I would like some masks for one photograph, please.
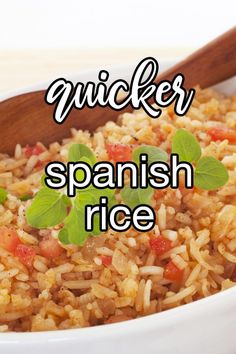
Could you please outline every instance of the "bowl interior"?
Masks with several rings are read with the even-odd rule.
[[[23,341],[23,343],[39,343],[43,341],[47,342],[79,340],[89,342],[92,334],[94,339],[105,338],[109,336],[112,338],[122,336],[127,336],[135,332],[143,335],[148,331],[159,330],[161,334],[164,329],[168,328],[173,322],[177,325],[184,321],[194,321],[194,318],[206,318],[214,313],[219,313],[223,315],[224,311],[229,312],[231,308],[235,308],[235,301],[236,287],[226,291],[184,306],[174,309],[169,310],[163,313],[153,315],[143,318],[117,324],[109,325],[102,327],[85,328],[85,329],[38,333],[12,333],[0,334],[1,343],[16,345]],[[125,78],[128,82],[136,65],[126,66],[113,67],[109,69],[111,81],[121,78]],[[79,81],[86,82],[90,80],[96,81],[98,70],[93,70],[74,75],[65,76],[74,83]],[[17,91],[8,92],[0,97],[0,101],[24,93],[48,88],[49,83],[47,82]],[[236,79],[235,77],[214,87],[221,92],[227,94],[235,94],[236,90]],[[172,65],[173,61],[160,62],[160,70],[164,70]]]

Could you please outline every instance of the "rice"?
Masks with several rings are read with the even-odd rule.
[[[72,129],[71,137],[65,139],[61,142],[54,142],[47,148],[39,143],[35,144],[40,150],[39,154],[26,157],[26,148],[17,143],[14,158],[0,153],[0,187],[6,188],[8,192],[7,200],[0,208],[0,232],[2,227],[16,230],[21,243],[34,249],[35,255],[30,267],[13,254],[0,245],[0,332],[17,331],[41,331],[61,329],[78,328],[123,321],[163,311],[206,297],[236,285],[236,144],[227,140],[212,142],[207,130],[218,125],[236,131],[236,97],[225,97],[211,90],[197,90],[197,94],[187,115],[183,117],[175,116],[172,106],[163,110],[162,116],[156,120],[149,117],[143,110],[125,114],[116,122],[108,122],[92,135],[88,132]],[[100,236],[90,237],[83,246],[69,245],[60,245],[61,253],[56,257],[49,257],[43,253],[40,247],[41,242],[51,237],[58,247],[57,238],[61,226],[47,229],[37,230],[26,224],[25,212],[31,201],[23,201],[18,198],[24,194],[34,195],[39,189],[44,167],[49,161],[67,161],[69,145],[76,142],[86,144],[95,152],[98,161],[108,160],[107,144],[128,144],[132,146],[143,144],[153,145],[169,152],[173,136],[180,127],[188,130],[196,136],[200,143],[203,156],[215,156],[227,167],[230,177],[228,183],[218,190],[208,192],[197,188],[186,189],[181,186],[176,189],[155,190],[152,205],[156,214],[156,224],[153,230],[141,234],[133,229],[120,233],[109,230]],[[152,248],[150,241],[153,237],[163,237],[171,243],[171,249],[159,256]],[[182,273],[179,281],[171,281],[167,276],[168,265]],[[117,192],[117,200],[122,203],[121,194]]]
[[[146,282],[144,289],[143,298],[143,307],[145,313],[149,308],[151,303],[150,299],[151,295],[152,282],[151,279],[148,279]]]
[[[139,271],[141,275],[163,275],[163,269],[162,267],[154,266],[144,266],[139,268]]]
[[[4,271],[0,272],[0,280],[7,278],[11,278],[15,276],[19,273],[19,270],[17,269],[9,269],[8,271]]]
[[[63,286],[69,289],[83,289],[90,288],[95,282],[96,284],[96,280],[77,280],[73,281],[65,281],[63,282]]]
[[[185,283],[185,286],[188,287],[193,284],[196,279],[197,279],[199,274],[201,270],[201,266],[200,264],[196,264],[196,265],[191,272]]]
[[[182,290],[181,290],[176,294],[168,296],[167,298],[163,300],[163,305],[168,305],[176,303],[182,300],[188,296],[194,294],[195,290],[196,290],[194,285],[191,286],[186,288]]]

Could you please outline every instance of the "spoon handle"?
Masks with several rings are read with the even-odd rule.
[[[175,75],[179,73],[184,74],[185,78],[184,87],[190,88],[196,85],[200,85],[201,88],[205,88],[216,84],[236,75],[236,27],[233,28],[201,48],[174,66],[172,68],[157,76],[157,81],[163,80],[165,79],[172,80]]]

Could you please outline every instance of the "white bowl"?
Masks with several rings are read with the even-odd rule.
[[[31,333],[0,333],[0,354],[23,354],[27,353],[40,354],[46,353],[51,354],[76,354],[80,353],[93,354],[164,354],[197,354],[201,353],[208,354],[236,354],[236,337],[235,333],[236,325],[236,287],[201,300],[157,314],[125,322],[88,328],[58,331]],[[108,69],[112,80],[123,78],[129,80],[135,65]],[[78,76],[64,76],[74,82],[81,81],[96,80],[98,70],[83,72]],[[236,92],[236,78],[217,86],[219,90],[228,94]],[[1,96],[0,101],[20,93],[46,88],[48,83],[15,92],[11,92]],[[174,62],[161,62],[159,67],[163,70]]]

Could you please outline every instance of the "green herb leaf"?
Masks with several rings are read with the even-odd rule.
[[[96,159],[95,155],[91,149],[84,144],[74,144],[70,147],[69,151],[68,158],[70,162],[76,162],[81,161],[82,158],[86,158],[90,165],[92,165],[96,163]]]
[[[82,182],[85,178],[85,173],[82,169],[78,169],[75,174],[76,174],[76,178],[78,182]],[[82,157],[80,160],[80,162],[84,162],[91,166],[92,164],[90,160],[86,157]]]
[[[93,192],[88,190],[86,193],[81,193],[77,196],[75,200],[75,204],[80,211],[84,214],[84,218],[85,216],[85,207],[88,205],[92,205],[99,204],[100,202],[99,196],[95,194],[93,189]],[[99,235],[101,234],[100,225],[100,218],[98,214],[94,214],[93,219],[93,230],[88,233],[91,235]],[[95,189],[96,192],[99,190]]]
[[[47,174],[43,174],[40,180],[42,186],[45,187],[46,185],[45,180],[47,176],[45,175]]]
[[[69,198],[59,193],[52,189],[46,188],[48,187],[43,187],[36,195],[31,205],[27,209],[26,214],[26,218],[29,225],[36,228],[46,228],[52,226],[58,225],[59,223],[63,221],[67,214],[68,202]]]
[[[69,207],[72,205],[71,199],[66,195],[62,194],[61,197],[66,206]]]
[[[205,190],[213,190],[218,188],[221,187],[227,183],[229,177],[228,172],[224,165],[219,161],[213,157],[208,156],[206,157],[202,157],[198,162],[196,166],[194,178],[194,183],[197,187],[202,189]]]
[[[96,202],[96,199],[94,195],[91,193],[90,192],[84,193],[81,191],[76,197],[74,201],[74,205],[75,205],[77,209],[84,209],[86,205],[93,204],[97,203]]]
[[[71,244],[82,245],[89,234],[85,229],[85,215],[84,210],[79,209],[75,206],[73,206],[69,214],[66,218],[65,220],[65,224],[64,228],[66,229],[68,237],[68,240]],[[64,238],[65,236],[65,231],[63,234]]]
[[[64,228],[60,230],[58,237],[59,241],[64,244],[70,244],[68,232],[66,228]]]
[[[85,216],[85,207],[88,205],[93,205],[100,204],[100,197],[107,197],[108,199],[108,207],[110,208],[115,205],[116,205],[117,202],[115,196],[115,190],[106,188],[104,189],[97,189],[92,186],[80,191],[76,198],[74,203],[76,207],[84,213],[84,218]],[[93,235],[97,235],[101,234],[100,227],[100,216],[96,213],[93,217],[93,230],[88,234]]]
[[[140,154],[147,154],[148,156],[148,163],[151,164],[157,161],[164,161],[164,162],[168,160],[168,155],[166,152],[159,148],[154,146],[144,145],[142,145],[133,150],[132,157],[133,157],[133,161],[138,165],[139,165],[140,159],[139,160]]]
[[[154,193],[154,192],[153,188],[149,187],[145,189],[137,188],[139,189],[134,189],[129,186],[125,186],[121,191],[121,196],[125,204],[129,206],[132,209],[141,204],[151,205],[151,200]]]
[[[86,193],[81,193],[76,197],[75,201],[75,205],[83,214],[85,219],[85,207],[88,205],[92,205],[99,204],[100,202],[100,197],[95,194],[92,194],[91,191]],[[101,234],[100,227],[100,217],[96,212],[93,217],[93,230],[88,234],[92,235],[97,235]]]
[[[26,201],[29,200],[33,198],[33,196],[29,194],[25,194],[21,196],[18,198],[22,201]]]
[[[95,199],[95,201],[99,202],[99,198],[102,196],[106,197],[109,199],[113,197],[115,193],[115,189],[106,188],[100,189],[95,188],[93,185],[90,185],[90,186],[84,189],[78,191],[78,194],[92,194],[92,195]]]
[[[45,174],[43,174],[41,178],[40,182],[43,187],[47,187],[46,182],[45,184],[45,180],[48,176]],[[59,182],[61,180],[58,178],[54,177],[50,177],[51,180],[55,183]]]
[[[109,199],[108,200],[108,207],[110,208],[116,205],[117,204],[117,200],[116,199],[115,194]]]
[[[0,204],[2,204],[6,201],[7,197],[7,193],[8,194],[6,190],[4,188],[0,188]]]
[[[184,129],[179,129],[176,133],[173,138],[172,145],[172,153],[174,153],[178,154],[179,158],[180,161],[184,161],[189,162],[198,161],[201,156],[201,148],[197,140],[191,133]]]

